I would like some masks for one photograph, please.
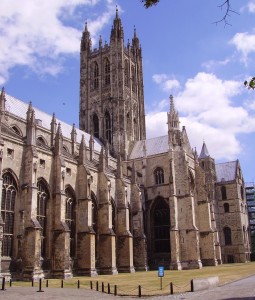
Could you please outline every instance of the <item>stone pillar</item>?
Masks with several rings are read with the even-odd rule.
[[[91,185],[93,178],[89,170],[85,166],[88,159],[87,154],[84,135],[83,136],[80,144],[79,157],[79,163],[77,175],[78,183],[78,193],[79,201],[78,199],[77,220],[77,250],[78,270],[78,274],[84,276],[96,276],[97,274],[95,263],[96,262],[95,255],[95,232],[92,226],[92,210],[91,189]]]
[[[131,188],[131,203],[132,211],[133,233],[133,242],[134,262],[134,266],[136,271],[148,271],[147,254],[147,240],[144,231],[144,222],[142,204],[142,196],[141,191],[137,183],[137,175],[136,170],[134,162],[132,167]]]
[[[130,272],[130,273],[134,272],[133,259],[133,237],[129,229],[129,210],[125,199],[126,195],[125,186],[122,192],[117,187],[118,191],[117,193],[118,195],[117,201],[118,203],[118,214],[117,218],[118,222],[117,227],[117,263],[119,272]]]

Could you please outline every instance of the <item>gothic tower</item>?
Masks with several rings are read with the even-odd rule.
[[[101,35],[99,41],[99,47],[92,51],[90,34],[86,23],[81,42],[80,65],[80,110],[79,123],[80,129],[93,134],[105,144],[108,144],[111,154],[115,156],[120,153],[123,159],[126,159],[130,148],[135,141],[146,139],[145,126],[144,100],[143,83],[142,56],[142,50],[135,29],[131,45],[129,41],[126,47],[124,45],[124,33],[121,21],[118,14],[118,9],[116,9],[116,16],[113,23],[110,38],[110,44],[105,43],[103,46]]]

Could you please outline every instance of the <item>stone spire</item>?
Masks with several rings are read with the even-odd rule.
[[[122,25],[121,20],[119,17],[118,9],[116,5],[116,16],[114,20],[113,25],[111,32],[111,41],[116,40],[114,39],[119,39],[124,40],[124,33]]]
[[[59,122],[58,126],[55,139],[55,154],[60,154],[62,153],[63,145],[63,137],[61,128],[61,124]]]
[[[82,35],[81,44],[81,51],[89,51],[90,53],[92,45],[90,34],[89,30],[88,32],[87,21],[85,24],[85,28]]]
[[[51,147],[55,146],[54,145],[54,141],[56,133],[57,125],[55,114],[56,113],[53,113],[52,120],[50,124],[51,126]]]
[[[86,147],[84,135],[82,135],[82,137],[79,150],[79,164],[83,164],[84,165],[86,161]]]
[[[205,141],[203,141],[203,144],[202,149],[200,154],[199,159],[203,159],[210,156],[209,152],[205,143]]]
[[[5,104],[6,100],[5,95],[5,90],[3,86],[1,91],[0,98],[0,108],[2,112],[5,110]]]
[[[172,95],[170,95],[170,112],[168,114],[168,129],[179,129],[179,124],[180,124],[179,120],[179,116],[177,111],[175,109],[174,103],[174,99]]]
[[[132,46],[137,49],[139,48],[140,44],[139,40],[136,33],[136,28],[134,25],[134,35],[132,41]]]
[[[75,152],[75,147],[77,140],[77,134],[74,122],[73,124],[71,133],[72,147],[72,152],[73,156]]]

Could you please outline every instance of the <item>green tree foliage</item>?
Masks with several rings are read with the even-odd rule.
[[[254,77],[248,81],[245,81],[244,83],[245,87],[247,87],[249,89],[253,89],[254,91],[255,87],[255,77]]]
[[[152,6],[157,4],[160,0],[141,0],[141,2],[145,4],[143,5],[147,8],[151,7]]]

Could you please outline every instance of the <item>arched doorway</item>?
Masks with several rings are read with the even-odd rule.
[[[150,267],[154,269],[158,267],[159,265],[163,265],[167,268],[169,268],[170,264],[171,251],[170,240],[170,210],[169,205],[167,200],[162,197],[157,197],[151,209],[151,254],[152,258]]]

